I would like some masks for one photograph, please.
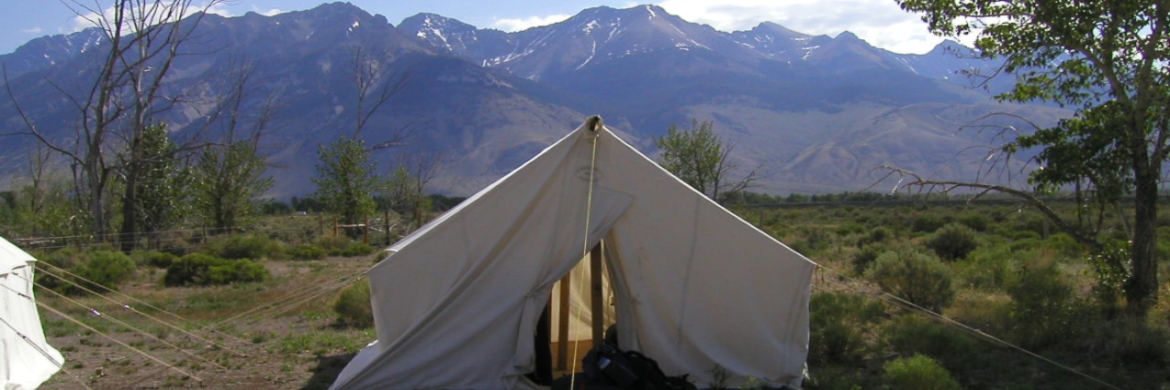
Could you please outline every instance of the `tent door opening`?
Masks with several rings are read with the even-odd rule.
[[[616,311],[613,302],[614,293],[610,281],[607,263],[604,254],[604,242],[599,242],[578,264],[553,287],[548,304],[549,321],[538,326],[538,332],[549,332],[548,342],[541,343],[538,336],[537,348],[546,348],[551,354],[553,378],[583,370],[580,363],[586,353],[605,338],[605,331],[617,322]]]

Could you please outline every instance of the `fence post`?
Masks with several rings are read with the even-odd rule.
[[[368,215],[367,214],[364,218],[365,224],[364,223],[363,234],[363,242],[368,245],[370,241],[369,240],[369,232],[371,228],[370,224],[370,220]]]

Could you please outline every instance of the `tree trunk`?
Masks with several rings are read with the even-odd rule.
[[[137,218],[136,195],[136,169],[128,169],[126,177],[126,187],[122,199],[122,224],[121,231],[119,236],[120,248],[122,252],[127,253],[133,251],[136,243],[136,222]]]
[[[1158,299],[1156,229],[1159,170],[1147,164],[1143,169],[1135,169],[1135,222],[1131,248],[1132,274],[1127,286],[1127,299],[1134,312],[1143,316]]]

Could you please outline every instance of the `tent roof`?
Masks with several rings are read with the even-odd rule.
[[[378,342],[361,351],[340,375],[333,389],[395,388],[525,388],[523,374],[533,371],[533,336],[538,318],[554,283],[571,270],[587,250],[603,239],[614,288],[621,348],[640,351],[657,360],[668,374],[689,374],[696,383],[710,383],[713,369],[722,367],[738,381],[751,376],[775,385],[799,386],[807,353],[809,280],[815,264],[689,187],[614,135],[595,117],[520,167],[390,248],[390,255],[369,271]]]
[[[6,273],[16,268],[26,266],[30,262],[37,261],[34,257],[0,236],[0,273]]]

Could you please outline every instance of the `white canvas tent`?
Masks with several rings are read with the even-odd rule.
[[[701,387],[713,382],[712,371],[719,366],[733,375],[733,384],[750,376],[775,386],[799,387],[807,352],[810,279],[815,264],[698,193],[628,145],[594,118],[503,178],[388,249],[391,255],[368,271],[378,341],[362,350],[340,374],[332,389],[497,389],[534,387],[523,375],[534,370],[534,335],[540,313],[548,301],[551,287],[580,261],[585,251],[603,240],[615,298],[620,348],[640,351],[656,360],[668,375],[688,374]]]
[[[33,282],[34,258],[2,237],[0,237],[0,388],[7,390],[28,389],[35,389],[59,370],[64,361],[60,352],[48,345],[45,338],[33,294]]]

